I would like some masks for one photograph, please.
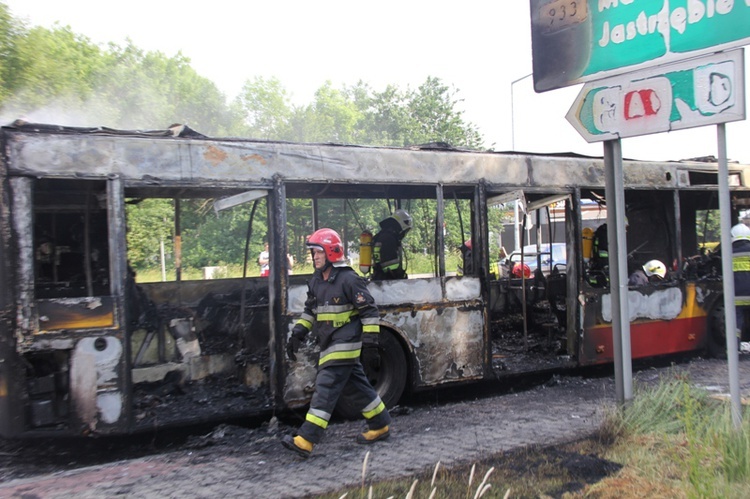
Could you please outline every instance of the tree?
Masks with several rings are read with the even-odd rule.
[[[483,139],[473,124],[464,122],[457,90],[442,83],[438,78],[430,77],[415,90],[389,85],[378,93],[363,81],[337,90],[328,80],[316,92],[312,103],[294,106],[279,79],[258,77],[246,82],[239,96],[229,105],[214,83],[198,74],[180,52],[172,58],[160,52],[145,52],[128,40],[124,46],[112,44],[102,48],[64,26],[26,28],[23,23],[12,18],[6,6],[0,2],[0,110],[8,122],[20,116],[62,125],[97,126],[125,129],[164,129],[175,123],[190,125],[193,129],[210,136],[250,136],[261,139],[395,146],[407,146],[431,142],[446,142],[456,147],[479,148]],[[210,200],[182,200],[183,264],[198,267],[218,263],[240,263],[245,250],[236,243],[245,239],[250,207],[243,206],[217,216],[207,209]],[[131,264],[137,267],[152,265],[157,262],[160,241],[172,252],[173,200],[146,200],[128,210],[128,242]],[[318,209],[321,222],[343,231],[342,236],[353,245],[363,228],[377,229],[378,223],[395,209],[395,200],[321,200]],[[406,207],[420,224],[411,232],[407,245],[415,251],[431,250],[435,234],[434,201],[405,200]],[[289,200],[289,250],[298,260],[306,256],[305,239],[312,231],[309,200]],[[252,254],[257,254],[267,233],[265,201],[253,222]],[[454,210],[446,211],[446,229],[450,244],[460,244],[460,224]]]
[[[437,78],[430,77],[416,90],[401,91],[396,85],[389,85],[381,92],[375,92],[366,83],[359,81],[354,85],[337,91],[328,80],[316,91],[314,102],[304,106],[292,106],[286,91],[277,79],[264,79],[259,77],[246,83],[236,105],[245,116],[248,134],[254,137],[271,140],[286,140],[302,142],[327,142],[390,146],[407,146],[432,142],[445,142],[457,147],[480,148],[483,139],[474,125],[463,121],[463,112],[456,109],[460,102],[456,97],[457,91],[445,85]]]
[[[245,130],[249,136],[267,140],[283,140],[289,138],[291,131],[291,125],[292,109],[288,95],[278,79],[274,78],[266,79],[261,77],[257,77],[245,83],[240,94],[236,100],[239,107],[244,114],[244,120]]]
[[[56,99],[62,102],[73,102],[83,100],[91,95],[92,85],[96,80],[103,61],[98,47],[90,42],[87,38],[74,33],[69,29],[57,26],[53,29],[35,28],[13,37],[14,46],[9,51],[12,55],[7,61],[13,74],[5,81],[11,93],[3,102],[4,107],[10,105],[19,114],[24,114],[41,107]]]
[[[91,126],[92,124],[125,129],[164,129],[174,123],[188,124],[209,136],[238,132],[239,116],[211,81],[198,75],[190,65],[190,60],[179,54],[170,58],[159,52],[143,52],[129,41],[123,48],[111,43],[107,49],[100,48],[85,37],[76,34],[68,27],[53,26],[52,30],[38,27],[27,31],[22,27],[13,28],[15,22],[3,16],[8,12],[0,3],[0,74],[5,92],[0,92],[0,105],[7,122],[21,116],[33,121],[44,121],[64,125]]]
[[[445,142],[454,146],[475,149],[481,146],[482,138],[475,126],[470,123],[464,123],[462,116],[463,112],[455,110],[460,101],[455,98],[457,91],[451,89],[442,83],[439,78],[429,77],[416,91],[408,96],[408,108],[410,115],[412,127],[408,132],[406,145],[438,141]]]
[[[166,253],[173,253],[174,205],[171,199],[145,199],[143,200],[133,200],[128,204],[127,215],[127,222],[128,226],[127,239],[129,264],[136,269],[142,269],[159,265],[160,244],[164,242]]]
[[[15,21],[10,14],[8,9],[5,4],[0,3],[0,105],[12,94],[14,87],[14,79],[19,72],[17,67],[18,63],[17,49],[18,39],[24,29],[23,25]]]
[[[163,129],[175,123],[186,124],[207,135],[227,133],[237,128],[232,122],[232,113],[225,103],[225,99],[213,83],[197,74],[189,64],[190,60],[179,53],[173,57],[168,57],[159,52],[144,53],[129,41],[125,47],[111,45],[103,58],[105,62],[99,74],[95,94],[95,102],[100,104],[99,109],[108,109],[107,115],[122,128],[133,129]],[[113,102],[108,108],[100,103]]]
[[[381,92],[374,92],[370,95],[361,91],[358,86],[352,90],[355,100],[363,110],[363,143],[376,144],[386,146],[404,146],[407,142],[408,130],[414,127],[411,114],[408,109],[406,96],[395,85],[389,85]]]

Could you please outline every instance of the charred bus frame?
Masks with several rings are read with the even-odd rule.
[[[282,254],[287,245],[288,199],[328,200],[367,199],[423,200],[433,211],[435,268],[432,275],[369,284],[382,312],[382,366],[368,370],[385,401],[393,405],[403,393],[542,369],[612,362],[607,289],[589,286],[582,250],[583,199],[603,200],[604,180],[602,159],[569,155],[544,155],[447,150],[439,147],[387,148],[207,138],[186,128],[147,132],[18,124],[2,128],[0,278],[0,430],[4,436],[114,434],[223,418],[265,414],[280,409],[302,407],[309,401],[315,368],[315,345],[306,345],[296,363],[288,363],[282,354],[291,326],[302,311],[307,275],[289,275],[285,258],[272,258],[269,277],[193,280],[178,279],[168,282],[136,283],[128,264],[126,208],[132,200],[166,198],[175,200],[212,199],[217,210],[264,198],[271,254]],[[631,291],[639,301],[632,318],[634,358],[709,349],[722,285],[707,260],[687,258],[699,253],[696,212],[716,209],[716,165],[697,162],[624,162],[626,193],[631,226],[658,221],[659,238],[634,233],[632,245],[642,254],[677,261],[671,282]],[[562,215],[568,265],[551,275],[520,279],[502,275],[490,250],[489,209],[514,197],[531,211],[555,207]],[[452,200],[468,222],[473,245],[471,273],[457,275],[446,268],[443,220]],[[492,328],[522,310],[524,347],[507,350]],[[729,166],[735,214],[748,205],[747,166]],[[529,348],[529,338],[541,334],[552,352],[542,359]],[[542,303],[548,319],[529,323],[530,310]],[[175,246],[179,247],[179,211],[175,214]],[[313,209],[314,224],[327,223],[324,215]],[[211,348],[217,338],[227,339],[220,348]]]

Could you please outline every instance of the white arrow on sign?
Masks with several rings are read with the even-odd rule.
[[[720,53],[589,83],[584,86],[565,117],[588,142],[603,141],[741,120],[745,120],[744,77],[744,63],[743,48],[725,53]]]

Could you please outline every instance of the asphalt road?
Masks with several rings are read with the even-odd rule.
[[[362,466],[366,453],[370,451],[367,482],[406,476],[433,469],[438,460],[444,466],[460,463],[471,463],[493,454],[533,444],[550,445],[571,441],[592,434],[615,401],[614,379],[610,376],[596,378],[556,377],[543,385],[524,392],[489,396],[449,403],[424,405],[408,411],[396,411],[391,439],[369,446],[356,445],[354,439],[362,427],[362,422],[344,422],[331,425],[323,442],[315,448],[311,458],[304,460],[285,450],[279,442],[280,436],[292,429],[273,420],[254,430],[224,425],[174,451],[74,469],[62,469],[0,483],[0,497],[77,498],[129,497],[148,498],[203,498],[228,497],[279,498],[306,497],[335,490],[346,484],[361,484]],[[728,393],[728,369],[725,361],[695,359],[679,366],[637,371],[634,384],[655,382],[675,369],[689,374],[690,381],[717,393]],[[745,397],[750,393],[750,359],[743,355],[740,362],[741,391]]]

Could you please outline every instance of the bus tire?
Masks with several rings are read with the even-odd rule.
[[[403,349],[393,333],[384,329],[380,333],[379,351],[380,355],[380,366],[374,366],[367,362],[363,365],[366,374],[371,384],[375,389],[387,408],[391,408],[396,405],[403,394],[406,386],[407,374],[407,360]],[[361,407],[354,407],[348,400],[340,399],[336,408],[336,415],[346,419],[362,418]]]
[[[720,359],[726,359],[727,355],[725,315],[725,308],[723,303],[723,299],[719,299],[712,309],[709,315],[709,327],[707,345],[707,350],[710,357]]]

